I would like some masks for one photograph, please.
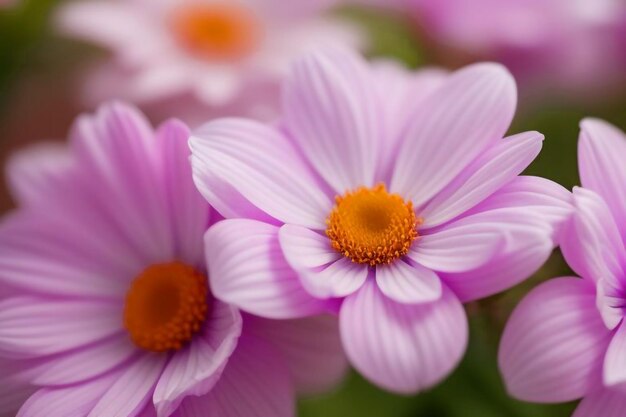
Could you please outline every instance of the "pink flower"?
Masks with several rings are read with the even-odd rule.
[[[446,55],[451,55],[451,49],[466,54],[476,59],[492,59],[504,63],[525,86],[541,91],[558,89],[567,93],[585,93],[585,97],[601,88],[603,92],[626,87],[623,69],[626,64],[626,8],[623,0],[600,0],[594,1],[576,0],[400,0],[415,18],[428,37],[448,50]]]
[[[113,51],[115,60],[95,70],[87,88],[89,101],[97,102],[105,98],[121,98],[145,104],[180,102],[183,98],[194,106],[228,114],[252,113],[261,115],[277,111],[267,103],[261,105],[262,96],[282,78],[291,59],[302,50],[321,43],[336,43],[355,46],[361,43],[361,38],[354,27],[321,14],[335,1],[325,0],[308,0],[293,2],[273,0],[131,0],[116,2],[94,0],[71,3],[63,7],[58,17],[58,24],[61,31],[77,38],[95,43]]]
[[[195,181],[201,193],[227,219],[214,227],[206,236],[212,290],[217,297],[251,313],[273,318],[303,317],[326,308],[338,308],[343,345],[352,364],[368,378],[384,388],[400,392],[413,392],[436,384],[454,368],[465,350],[468,328],[462,303],[502,291],[527,277],[545,261],[552,250],[554,229],[569,214],[569,193],[558,185],[536,177],[516,177],[539,154],[543,136],[531,131],[503,139],[515,111],[516,87],[508,72],[496,64],[476,64],[449,75],[438,71],[409,74],[394,66],[370,66],[347,50],[331,49],[299,59],[283,87],[283,117],[277,126],[240,119],[225,119],[209,123],[197,130],[190,140]]]
[[[575,212],[568,224],[561,244],[563,253],[571,268],[582,278],[568,277],[557,278],[542,284],[526,296],[513,313],[505,329],[499,352],[499,364],[509,392],[522,400],[537,402],[561,402],[584,398],[574,413],[574,417],[622,417],[626,408],[626,393],[623,389],[626,378],[626,325],[623,321],[626,304],[626,251],[624,245],[626,237],[626,166],[623,161],[626,156],[626,135],[607,123],[599,120],[587,119],[582,122],[579,143],[579,168],[583,188],[574,189]]]
[[[154,131],[138,112],[121,104],[104,105],[94,116],[81,116],[73,129],[69,150],[59,145],[38,147],[18,155],[9,165],[10,184],[21,207],[0,225],[0,284],[13,290],[0,303],[0,357],[18,362],[23,368],[11,376],[39,388],[21,407],[18,416],[175,416],[294,416],[294,390],[310,392],[326,388],[341,378],[345,365],[335,319],[328,316],[278,322],[242,314],[236,307],[215,299],[208,290],[202,234],[219,219],[197,192],[192,181],[187,142],[189,132],[183,124],[173,119]],[[14,388],[3,385],[2,391],[12,392]]]

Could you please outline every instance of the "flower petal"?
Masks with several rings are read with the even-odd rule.
[[[501,341],[498,362],[509,393],[518,399],[534,402],[561,402],[570,401],[582,397],[600,384],[603,357],[610,339],[610,333],[604,325],[595,305],[595,297],[593,285],[587,281],[575,278],[557,278],[540,285],[528,294],[517,307],[508,322]]]
[[[297,391],[304,394],[313,394],[323,392],[336,386],[346,374],[348,365],[340,340],[337,317],[330,315],[321,315],[302,319],[282,320],[273,320],[263,319],[253,316],[246,316],[246,331],[250,331],[276,346],[286,360],[292,374]]]
[[[323,312],[326,308],[326,302],[314,298],[303,288],[295,273],[285,261],[278,239],[278,227],[253,220],[241,219],[230,219],[218,223],[209,229],[205,237],[205,248],[211,288],[216,297],[251,313],[270,318],[295,318]]]
[[[7,163],[7,180],[12,195],[20,205],[32,205],[47,202],[50,197],[69,192],[72,188],[73,179],[71,173],[73,162],[67,148],[64,144],[50,142],[34,145],[13,155]]]
[[[85,345],[105,338],[122,330],[121,306],[112,303],[100,302],[95,300],[83,301],[58,300],[52,301],[43,300],[32,297],[20,297],[7,299],[0,302],[0,351],[5,355],[12,357],[33,357],[61,352]]]
[[[441,87],[431,94],[414,118],[399,149],[397,162],[390,188],[412,201],[418,207],[427,202],[447,185],[480,154],[487,145],[503,137],[512,119],[516,104],[516,89],[514,80],[505,68],[497,64],[474,64],[451,74]]]
[[[616,332],[613,336],[608,348],[604,361],[604,366],[603,379],[605,387],[613,387],[625,384],[626,382],[626,323],[622,322]]]
[[[59,355],[55,355],[49,358],[45,358],[41,364],[28,369],[22,374],[34,384],[42,386],[55,386],[70,385],[97,377],[111,370],[130,359],[139,350],[131,342],[127,335],[122,333],[104,341],[87,346]]]
[[[0,376],[0,387],[4,387],[0,391],[0,417],[14,417],[20,408],[25,402],[37,389],[33,386],[25,381],[19,375],[22,366],[27,361],[20,361],[18,362],[7,359],[0,359],[0,369],[2,369]]]
[[[414,243],[407,256],[414,261],[432,270],[443,272],[461,272],[474,269],[486,263],[501,249],[505,241],[506,236],[497,223],[486,221],[482,222],[477,219],[466,220],[462,219],[430,234],[420,236]]]
[[[601,389],[586,396],[577,407],[572,417],[622,417],[623,413],[626,408],[626,395],[623,391],[606,389]]]
[[[418,264],[410,264],[401,259],[399,259],[388,265],[378,265],[376,268],[376,283],[383,294],[395,301],[401,303],[413,304],[436,301],[442,296],[442,287],[440,279],[435,272]]]
[[[581,121],[581,130],[578,150],[580,174],[582,185],[598,193],[606,202],[614,216],[622,237],[626,240],[626,190],[624,186],[626,182],[626,166],[622,160],[626,152],[626,135],[614,126],[601,120],[588,118]]]
[[[217,382],[232,353],[236,347],[241,330],[241,315],[235,308],[215,300],[201,337],[196,337],[188,346],[174,354],[163,371],[155,388],[153,400],[158,416],[169,416],[176,410],[185,397],[192,395],[197,396],[206,394]]]
[[[19,417],[38,417],[42,416],[53,417],[65,417],[74,415],[87,416],[91,416],[90,412],[106,391],[115,383],[116,379],[120,377],[120,372],[114,372],[85,383],[59,388],[43,388],[34,393],[22,406],[17,415]]]
[[[239,213],[240,209],[232,208],[214,192],[211,186],[217,178],[236,190],[247,200],[271,216],[283,222],[303,225],[320,229],[325,229],[325,218],[332,207],[331,199],[317,185],[317,181],[286,138],[276,130],[256,122],[239,119],[222,119],[205,125],[194,132],[190,140],[194,178],[197,187],[210,204],[226,216],[232,213]]]
[[[290,76],[286,80],[283,97],[284,123],[290,135],[320,175],[332,186],[336,193],[341,194],[360,185],[373,185],[378,155],[378,144],[381,139],[380,100],[377,99],[376,90],[373,85],[374,78],[363,60],[352,51],[336,48],[329,48],[306,56],[295,63]]]
[[[166,355],[158,355],[146,354],[122,371],[119,376],[103,395],[99,399],[89,414],[89,417],[132,416],[141,412],[150,399],[150,395],[162,371],[167,359]]]
[[[216,385],[208,394],[198,397],[188,397],[181,405],[178,411],[181,417],[213,416],[228,417],[292,417],[295,413],[294,394],[289,372],[284,363],[280,354],[270,345],[261,340],[247,336],[242,336],[238,346]]]
[[[509,137],[497,142],[474,161],[458,176],[420,211],[420,215],[424,220],[422,227],[433,227],[444,223],[463,213],[482,201],[518,175],[535,159],[542,147],[543,135],[537,132],[527,132]]]
[[[467,320],[462,305],[450,290],[444,288],[441,299],[428,304],[410,305],[397,303],[383,295],[372,280],[368,280],[358,292],[346,298],[340,312],[340,330],[345,351],[353,366],[367,378],[383,388],[401,393],[411,393],[431,387],[447,376],[459,362],[466,348],[468,333]]]

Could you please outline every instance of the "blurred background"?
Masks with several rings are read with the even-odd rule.
[[[323,9],[323,13],[354,27],[361,33],[363,50],[368,57],[393,59],[411,68],[438,66],[453,69],[474,61],[497,60],[507,65],[516,76],[520,93],[519,110],[510,132],[537,130],[546,135],[543,152],[528,170],[529,174],[544,176],[560,183],[568,189],[577,184],[576,149],[579,122],[584,116],[600,117],[626,130],[626,17],[623,0],[369,0],[361,2],[337,2]],[[112,58],[110,51],[59,30],[55,17],[63,2],[56,0],[0,0],[0,164],[4,166],[9,155],[16,150],[41,140],[64,140],[74,118],[81,112],[92,110],[97,103],[84,97],[85,83],[93,65],[103,65]],[[517,402],[507,396],[497,371],[496,356],[499,337],[507,317],[519,299],[542,280],[570,273],[556,251],[549,262],[530,280],[506,293],[467,305],[471,323],[471,342],[464,361],[451,377],[431,391],[413,397],[403,397],[382,392],[353,373],[336,392],[300,401],[300,417],[552,417],[569,416],[575,405],[534,405]],[[10,210],[13,205],[2,177],[0,188],[0,214]],[[161,121],[164,111],[153,111],[149,104],[144,109],[155,122]],[[170,116],[187,117],[174,107],[167,107]],[[213,109],[207,109],[206,118],[213,117]],[[224,108],[220,114],[228,114],[231,110]],[[203,107],[197,110],[203,118]]]

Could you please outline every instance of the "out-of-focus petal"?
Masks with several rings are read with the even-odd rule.
[[[598,389],[598,390],[586,396],[577,407],[572,417],[622,417],[625,409],[626,409],[626,395],[622,390]]]

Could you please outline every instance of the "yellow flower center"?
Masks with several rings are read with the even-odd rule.
[[[411,201],[405,202],[400,195],[388,193],[383,183],[372,188],[361,187],[353,191],[348,191],[345,195],[336,197],[336,204],[328,218],[326,234],[330,239],[333,248],[354,262],[374,266],[380,264],[387,264],[407,254],[412,243],[418,236],[417,227],[422,221],[416,217]]]
[[[192,52],[207,59],[225,59],[229,60],[242,58],[252,52],[258,44],[262,32],[257,18],[252,12],[245,8],[229,2],[218,2],[216,3],[187,5],[176,10],[172,17],[172,27],[175,35],[179,42]]]
[[[207,316],[209,305],[208,285],[206,277],[191,267],[179,262],[156,264],[145,269],[133,282],[127,294],[124,315],[124,325],[129,333],[132,340],[137,346],[150,351],[161,352],[181,349],[201,328]]]

